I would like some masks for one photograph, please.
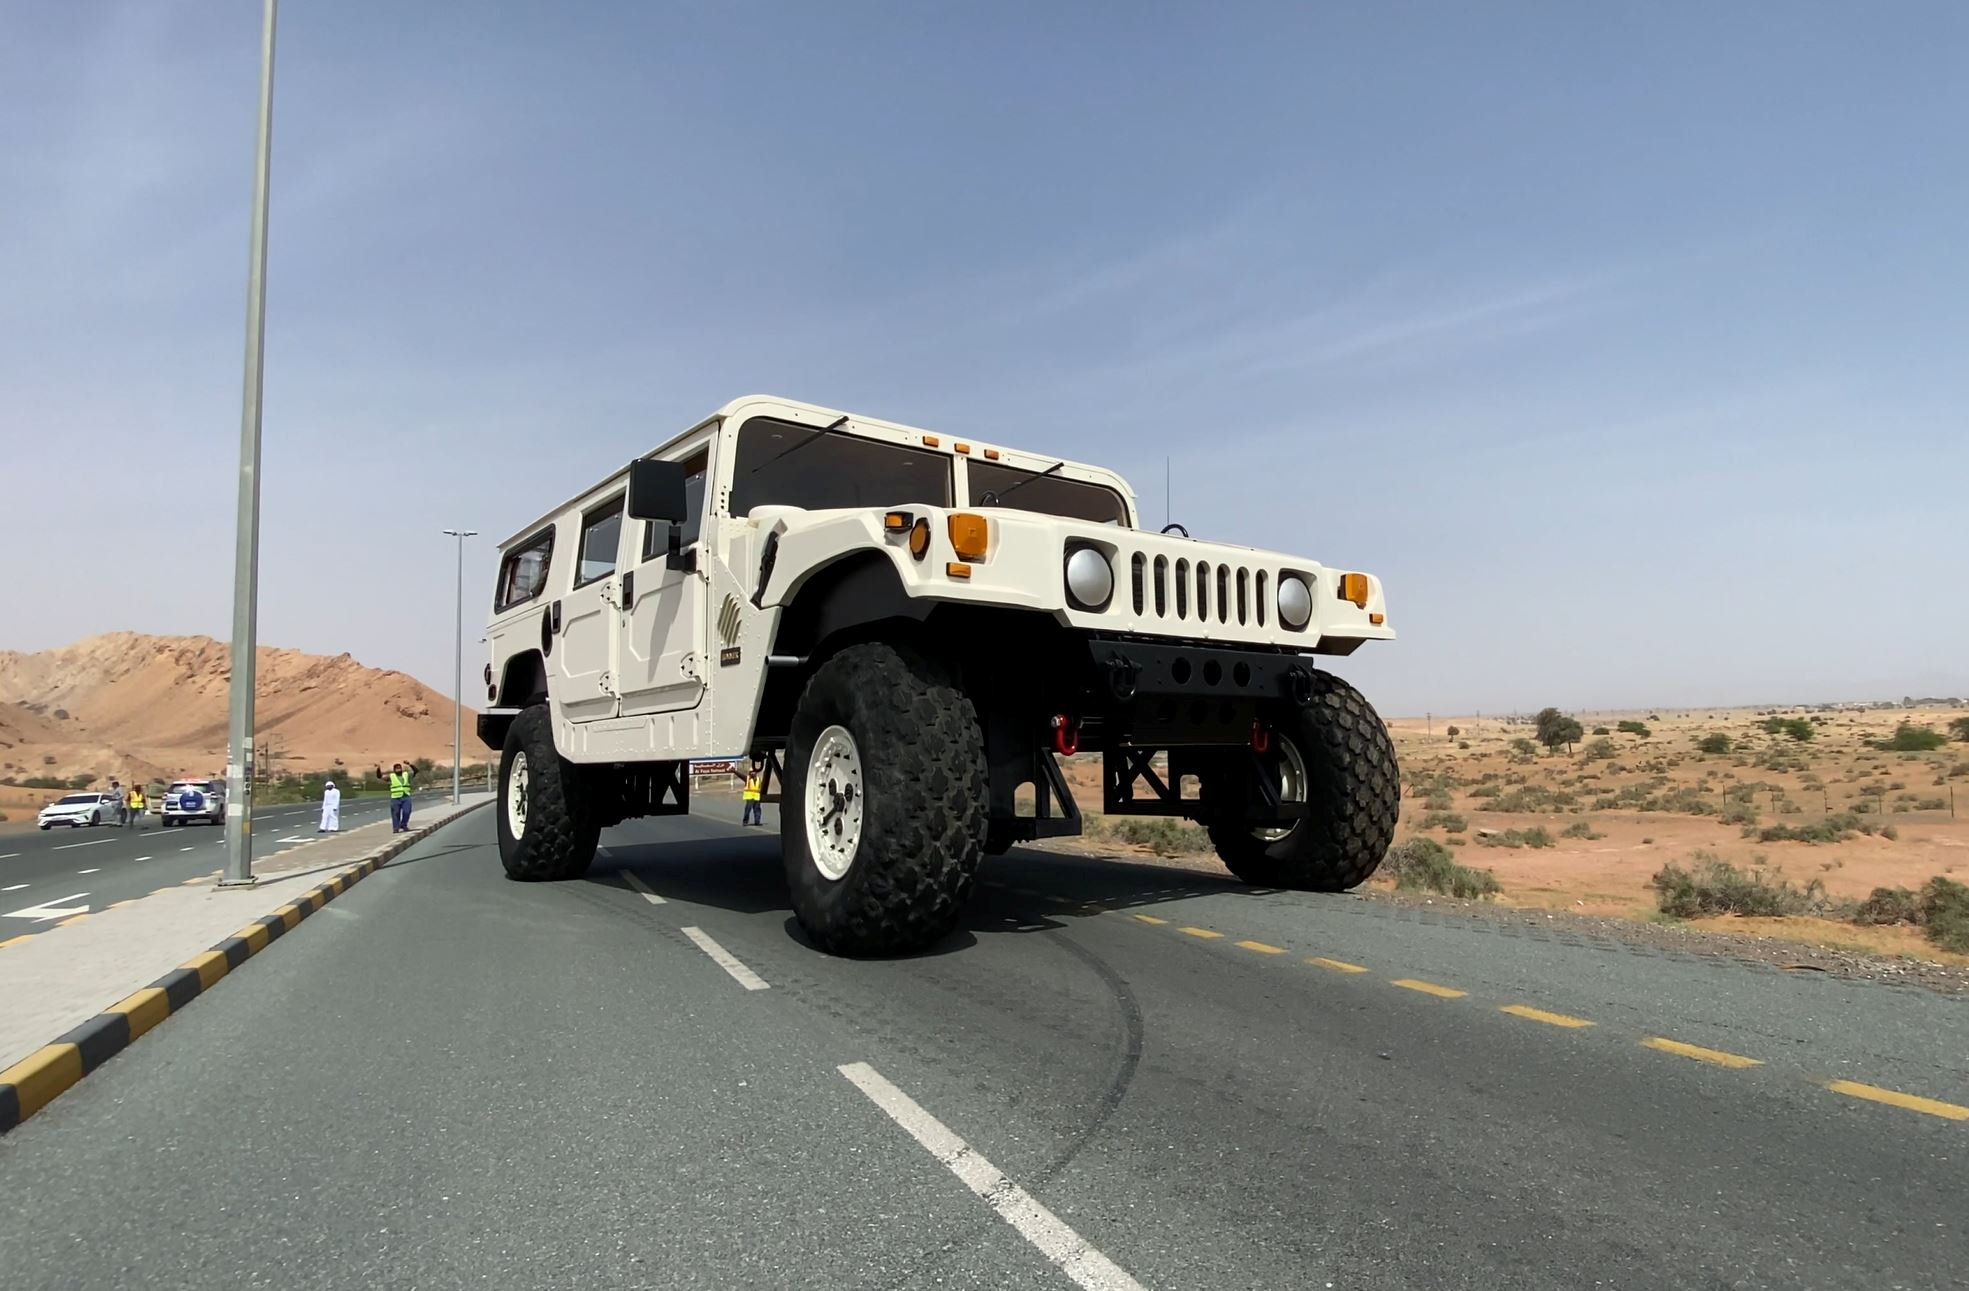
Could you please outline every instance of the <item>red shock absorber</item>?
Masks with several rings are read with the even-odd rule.
[[[1251,731],[1250,744],[1253,752],[1263,756],[1269,751],[1270,743],[1270,733],[1264,726],[1261,721],[1254,720]]]
[[[1056,751],[1063,756],[1072,756],[1078,751],[1078,726],[1062,713],[1051,720]]]

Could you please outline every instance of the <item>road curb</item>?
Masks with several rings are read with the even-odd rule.
[[[165,1019],[214,986],[229,973],[359,881],[414,844],[487,803],[481,802],[466,807],[443,820],[397,839],[376,854],[353,865],[266,916],[254,920],[193,959],[35,1051],[0,1074],[0,1134],[6,1134]]]

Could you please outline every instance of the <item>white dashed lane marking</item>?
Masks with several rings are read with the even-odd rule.
[[[894,1121],[1077,1284],[1088,1291],[1144,1291],[1142,1285],[991,1164],[962,1139],[865,1062],[842,1065],[838,1070]]]
[[[769,984],[698,927],[685,927],[680,930],[731,976],[749,991],[759,991],[769,989]]]
[[[628,886],[641,894],[651,904],[665,904],[666,900],[651,889],[638,877],[633,873],[623,870],[621,874]]]

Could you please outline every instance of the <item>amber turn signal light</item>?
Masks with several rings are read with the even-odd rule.
[[[988,523],[985,517],[974,513],[959,513],[950,514],[947,522],[949,537],[954,551],[960,560],[969,561],[983,559],[988,551]]]
[[[885,531],[892,534],[902,533],[910,529],[913,518],[910,512],[902,511],[892,511],[885,514],[884,521]]]
[[[951,562],[946,564],[946,573],[948,577],[959,579],[969,579],[971,575],[971,567],[967,564],[955,562]]]
[[[1342,575],[1339,584],[1339,599],[1350,601],[1359,608],[1365,608],[1369,597],[1369,579],[1364,573],[1347,573]]]
[[[910,531],[908,542],[909,549],[913,557],[920,562],[926,557],[930,545],[931,529],[928,519],[918,518]]]

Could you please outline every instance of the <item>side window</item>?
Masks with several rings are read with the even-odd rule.
[[[534,599],[545,587],[553,549],[554,530],[550,527],[507,553],[503,559],[497,583],[494,612],[501,612]]]
[[[619,495],[584,515],[575,585],[579,587],[608,576],[614,572],[617,564],[623,515],[624,497]]]
[[[686,476],[685,485],[688,518],[679,526],[679,548],[689,547],[699,540],[703,524],[705,491],[707,479],[708,453],[700,452],[685,461]],[[646,522],[641,551],[645,563],[667,553],[670,525],[659,522]]]

